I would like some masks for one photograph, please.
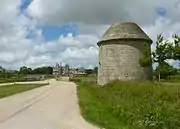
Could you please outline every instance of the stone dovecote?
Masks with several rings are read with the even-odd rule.
[[[110,81],[118,79],[121,80],[151,80],[152,78],[152,67],[151,65],[146,67],[141,67],[139,63],[139,60],[143,53],[144,46],[144,42],[148,44],[149,51],[152,41],[143,31],[136,23],[128,22],[123,22],[121,23],[116,23],[112,24],[102,37],[97,44],[98,44],[99,48],[99,59],[98,80],[98,84],[103,85],[109,82]]]

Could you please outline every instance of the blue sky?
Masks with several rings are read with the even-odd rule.
[[[162,17],[165,17],[167,12],[167,10],[163,7],[158,7],[156,10],[157,14]]]
[[[35,27],[39,29],[43,31],[42,32],[43,40],[44,38],[46,42],[54,40],[57,40],[58,39],[60,35],[65,37],[70,33],[73,35],[71,36],[76,36],[77,30],[77,26],[74,24],[65,24],[63,25],[46,25],[36,26],[38,27]],[[30,30],[28,35],[27,38],[35,38],[35,32],[31,30]]]
[[[75,36],[77,31],[77,26],[74,24],[67,24],[59,26],[51,25],[47,25],[40,27],[42,30],[42,34],[45,40],[48,41],[54,40],[58,39],[60,35],[67,36],[68,33],[72,33],[73,36]]]
[[[22,3],[21,7],[20,7],[22,11],[24,11],[32,1],[33,0],[21,0],[22,2]]]
[[[67,35],[67,34],[71,33],[73,35],[71,36],[76,36],[77,30],[77,25],[73,24],[64,24],[60,25],[48,24],[44,24],[46,25],[40,25],[36,26],[38,29],[42,30],[42,35],[45,40],[45,41],[49,42],[47,41],[57,40],[59,37],[61,35],[66,37]],[[27,14],[24,13],[27,8],[32,1],[33,0],[22,0],[22,5],[20,7],[21,13],[25,15]],[[34,38],[35,35],[33,31],[31,30],[30,30],[28,35],[27,38]]]

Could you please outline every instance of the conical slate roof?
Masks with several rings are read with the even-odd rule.
[[[98,43],[102,42],[103,41],[111,40],[116,39],[140,39],[149,40],[150,42],[152,41],[145,33],[136,23],[128,22],[123,22],[121,23],[115,23],[110,26],[110,27],[105,33]]]

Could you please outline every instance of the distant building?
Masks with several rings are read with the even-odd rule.
[[[56,64],[53,68],[53,75],[57,77],[64,76],[74,76],[85,75],[86,73],[86,71],[83,67],[79,68],[70,68],[68,64],[67,64],[64,66],[61,65],[61,62],[60,64],[56,63]]]
[[[56,64],[53,68],[53,75],[57,76],[62,75],[62,68],[61,64],[56,63]]]
[[[68,64],[66,64],[63,68],[63,75],[65,76],[69,76],[69,73],[70,69]]]

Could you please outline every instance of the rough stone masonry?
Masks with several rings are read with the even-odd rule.
[[[148,49],[151,50],[151,45],[152,41],[143,31],[136,23],[128,22],[124,22],[120,23],[116,23],[112,24],[108,30],[105,33],[98,43],[97,43],[99,47],[99,59],[98,80],[98,84],[103,85],[109,82],[110,81],[117,79],[122,80],[151,80],[152,78],[152,65],[150,65],[146,67],[141,67],[139,63],[139,60],[143,53],[144,45],[142,44],[147,43],[148,45]]]

